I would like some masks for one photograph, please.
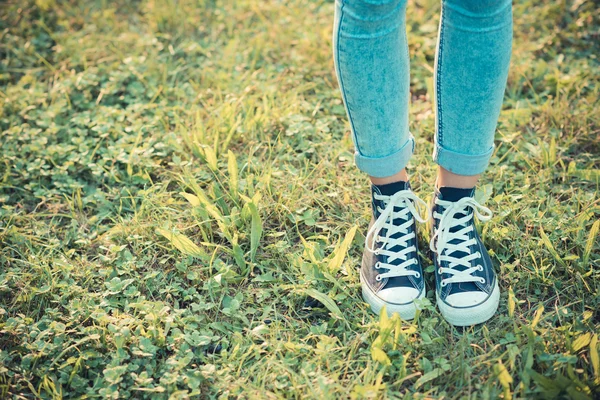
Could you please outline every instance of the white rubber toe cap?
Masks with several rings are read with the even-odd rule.
[[[408,287],[396,287],[392,288],[385,288],[377,292],[377,296],[387,303],[402,304],[407,304],[412,302],[419,297],[420,292],[416,288]]]
[[[488,298],[488,294],[484,292],[464,292],[462,293],[452,294],[446,297],[446,303],[452,307],[470,307],[475,306],[484,302]]]
[[[370,287],[364,282],[361,274],[362,295],[365,301],[370,305],[373,312],[378,315],[384,305],[389,316],[397,312],[403,320],[411,320],[416,316],[417,307],[414,300],[425,298],[425,290],[419,291],[413,288],[385,288],[376,293],[372,291]]]
[[[450,295],[446,298],[446,302],[442,301],[436,293],[438,307],[443,317],[451,324],[457,326],[470,326],[482,323],[491,318],[496,312],[499,304],[500,292],[498,285],[497,279],[492,292],[489,296],[482,292],[473,292]]]

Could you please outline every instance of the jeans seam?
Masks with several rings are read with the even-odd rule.
[[[354,144],[358,153],[362,155],[358,142],[353,119],[349,104],[347,100],[346,92],[344,86],[344,80],[342,76],[342,69],[340,59],[340,39],[343,28],[344,16],[345,18],[344,9],[345,6],[344,1],[340,1],[340,18],[337,35],[337,43],[336,50],[338,62],[338,66],[337,67],[339,75],[339,83],[343,99],[347,109],[348,118],[350,123],[351,128],[351,132],[354,140]]]
[[[441,100],[442,86],[440,76],[443,62],[442,58],[443,54],[444,26],[445,20],[444,1],[442,0],[441,4],[440,19],[440,27],[438,47],[438,55],[436,73],[436,92],[437,114],[437,143],[438,147],[442,147],[443,131],[443,116]]]

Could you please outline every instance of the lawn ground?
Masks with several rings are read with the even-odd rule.
[[[600,329],[600,100],[600,4],[594,1],[516,1],[512,67],[490,168],[481,181],[478,195],[496,214],[481,229],[499,275],[502,294],[499,312],[488,324],[459,331],[447,324],[434,306],[432,274],[427,277],[429,303],[413,323],[373,316],[362,301],[357,270],[369,217],[367,180],[354,166],[352,146],[331,60],[332,1],[304,0],[115,0],[9,0],[0,6],[0,398],[402,398],[598,398],[600,389],[599,333]],[[408,24],[412,66],[411,128],[418,144],[409,168],[416,193],[427,199],[431,194],[435,170],[431,157],[434,126],[431,85],[439,6],[436,0],[409,1]],[[422,250],[430,236],[423,228],[419,233]]]

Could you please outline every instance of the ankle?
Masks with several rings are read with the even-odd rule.
[[[442,187],[448,187],[464,189],[470,189],[475,187],[479,179],[480,175],[474,175],[470,176],[464,175],[458,175],[451,172],[445,169],[440,166],[438,169],[438,175],[436,181],[435,187],[438,189]]]
[[[387,177],[375,177],[371,176],[369,177],[373,185],[383,185],[402,181],[407,183],[409,179],[407,174],[406,169],[402,169],[402,170],[395,174]]]

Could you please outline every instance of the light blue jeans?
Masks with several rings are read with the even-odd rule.
[[[460,175],[478,175],[486,169],[494,148],[493,140],[507,79],[512,42],[512,0],[442,0],[442,5],[434,74],[435,88],[436,125],[434,160],[445,169]],[[336,0],[333,41],[334,60],[339,84],[351,127],[356,151],[356,163],[359,169],[374,177],[384,177],[394,175],[406,166],[414,150],[414,139],[409,131],[409,57],[405,25],[406,17],[406,0]]]

